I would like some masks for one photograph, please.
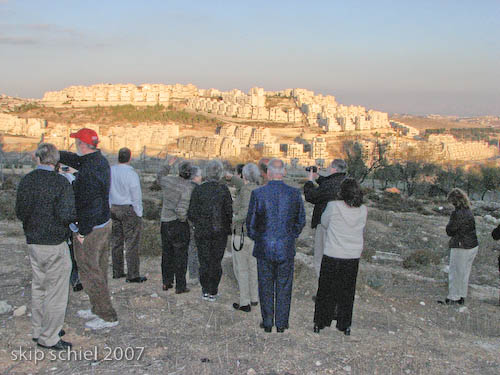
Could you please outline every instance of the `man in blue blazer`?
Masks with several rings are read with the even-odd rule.
[[[260,326],[267,332],[271,332],[272,326],[276,324],[277,332],[283,332],[288,326],[293,278],[295,249],[295,241],[299,236],[305,224],[305,214],[301,192],[297,189],[287,185],[282,181],[286,172],[283,161],[273,158],[268,165],[267,175],[269,182],[264,186],[252,191],[246,222],[248,236],[255,241],[253,254],[257,259],[259,294],[263,321]]]

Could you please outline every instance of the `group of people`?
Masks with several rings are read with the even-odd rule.
[[[84,290],[88,294],[91,309],[78,311],[79,316],[88,320],[84,326],[93,329],[109,328],[118,325],[118,316],[112,304],[108,287],[109,248],[112,239],[113,278],[124,277],[124,245],[127,258],[127,282],[142,282],[147,279],[139,275],[139,245],[142,211],[142,200],[139,178],[129,165],[131,152],[125,148],[119,151],[119,164],[110,168],[108,161],[97,147],[99,140],[97,133],[93,129],[84,128],[70,135],[75,139],[76,153],[60,151],[51,143],[40,143],[33,156],[37,164],[36,169],[24,176],[19,183],[16,200],[16,215],[22,222],[28,246],[32,269],[32,339],[40,347],[63,351],[73,345],[61,338],[65,333],[63,326],[68,300],[70,280],[74,291]],[[70,176],[65,166],[58,172],[60,163],[77,171],[76,176]]]
[[[110,298],[107,276],[109,248],[111,243],[114,279],[125,277],[128,283],[144,283],[148,278],[140,275],[139,248],[143,212],[141,186],[138,175],[130,165],[131,151],[123,147],[118,154],[118,164],[111,167],[97,147],[99,140],[95,131],[84,128],[70,135],[75,139],[76,153],[61,151],[51,144],[41,143],[34,154],[38,167],[22,178],[18,188],[16,203],[16,214],[23,223],[33,272],[32,291],[32,338],[41,347],[62,350],[72,346],[62,338],[71,271],[78,272],[72,285],[75,291],[82,289],[89,295],[91,309],[78,311],[79,316],[89,320],[85,325],[91,329],[109,328],[118,325],[118,317]],[[258,163],[239,164],[236,175],[226,175],[236,187],[234,199],[224,180],[224,166],[219,160],[210,160],[206,165],[204,183],[201,169],[187,161],[178,162],[176,175],[170,174],[177,158],[167,158],[156,179],[162,189],[161,228],[162,257],[161,266],[163,291],[175,288],[176,295],[189,292],[188,284],[201,283],[201,299],[212,302],[217,300],[222,272],[221,262],[227,247],[232,251],[233,267],[241,298],[232,305],[237,311],[248,312],[259,303],[262,317],[261,328],[269,333],[275,325],[277,333],[288,329],[294,269],[295,243],[305,225],[304,205],[301,191],[284,183],[285,165],[281,159],[263,159]],[[311,225],[314,230],[314,268],[319,283],[315,297],[314,332],[318,333],[335,320],[337,329],[350,336],[354,300],[359,261],[363,249],[367,212],[360,185],[347,175],[347,165],[343,159],[336,159],[318,174],[311,168],[304,189],[304,199],[314,205]],[[478,247],[474,219],[467,196],[461,189],[453,189],[447,198],[455,207],[446,230],[450,238],[449,296],[441,304],[464,304],[470,271]],[[77,170],[72,179],[56,172],[59,163]],[[495,239],[500,238],[500,226],[492,233]],[[74,261],[70,255],[68,244],[73,245]],[[189,268],[189,283],[186,276]]]

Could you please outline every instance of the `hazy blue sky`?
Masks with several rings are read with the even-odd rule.
[[[242,89],[258,86],[271,90],[300,87],[335,96],[342,104],[358,104],[388,112],[457,114],[461,115],[500,114],[500,0],[448,0],[284,1],[219,1],[215,0],[185,1],[121,1],[102,0],[98,1],[0,0],[0,93],[25,97],[41,97],[45,91],[61,89],[70,85],[104,83],[192,83],[201,88]]]

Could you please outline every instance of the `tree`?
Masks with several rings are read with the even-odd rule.
[[[469,171],[464,174],[464,183],[463,187],[468,195],[470,198],[473,193],[481,191],[482,181],[482,179],[481,174],[476,171],[472,170]]]
[[[486,166],[482,166],[480,170],[481,170],[481,183],[482,191],[481,200],[483,200],[486,192],[490,191],[495,190],[499,187],[500,183],[500,174],[498,168]]]
[[[382,185],[383,189],[387,189],[389,183],[397,184],[400,179],[399,170],[395,164],[389,164],[375,170],[373,174],[373,178],[382,181]]]
[[[436,175],[436,180],[435,182],[439,189],[446,194],[453,188],[460,187],[464,185],[465,175],[464,170],[459,167],[455,168],[448,164],[445,168],[439,168]]]
[[[348,166],[348,172],[349,176],[355,179],[361,183],[364,179],[367,174],[368,169],[365,164],[363,157],[363,151],[362,147],[358,142],[350,141],[346,141],[343,145],[344,152],[346,156],[346,162]]]
[[[422,181],[423,177],[428,176],[432,176],[436,170],[436,166],[432,164],[425,164],[419,161],[415,160],[407,160],[402,162],[398,162],[396,165],[401,179],[405,186],[405,189],[408,196],[413,195],[418,184]]]
[[[370,173],[372,173],[388,164],[386,156],[387,143],[378,141],[376,142],[375,146],[370,154],[365,154],[362,146],[359,142],[351,141],[346,141],[343,145],[344,152],[346,155],[346,160],[348,167],[348,172],[350,176],[362,183]]]

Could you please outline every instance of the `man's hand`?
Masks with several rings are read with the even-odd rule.
[[[80,244],[84,244],[83,243],[85,239],[85,236],[81,235],[82,234],[77,234],[76,236],[78,241],[79,241]]]
[[[314,181],[314,174],[312,170],[312,168],[309,172],[308,176],[308,180],[310,181]]]
[[[169,166],[171,166],[177,161],[177,157],[173,156],[172,157],[168,157],[168,154],[167,156],[167,162]]]

